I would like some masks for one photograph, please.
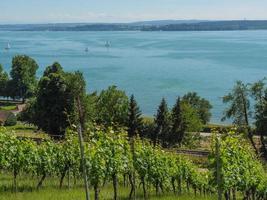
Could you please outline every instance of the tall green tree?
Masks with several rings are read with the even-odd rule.
[[[55,63],[51,66],[47,67],[44,73],[44,75],[39,82],[35,108],[35,115],[33,116],[36,125],[40,128],[49,133],[53,135],[64,135],[66,128],[71,124],[70,119],[73,115],[74,111],[74,102],[70,87],[69,88],[70,83],[68,83],[68,79],[64,73],[61,66],[57,63]],[[54,69],[56,70],[49,70]]]
[[[0,96],[5,97],[9,96],[7,94],[7,86],[9,79],[8,75],[3,69],[2,65],[0,63]]]
[[[248,86],[248,84],[244,84],[243,82],[239,81],[238,80],[234,86],[234,87],[230,93],[223,97],[223,103],[227,104],[229,105],[227,109],[225,111],[222,120],[223,121],[229,118],[233,119],[233,123],[237,125],[239,127],[246,131],[248,137],[255,151],[257,151],[256,145],[255,144],[253,140],[253,134],[251,130],[249,119],[251,117],[250,106],[250,98],[249,100],[250,94],[250,90]]]
[[[142,114],[140,109],[137,104],[136,99],[135,101],[134,95],[131,95],[129,104],[128,117],[128,136],[130,140],[130,146],[132,157],[134,160],[136,156],[135,151],[135,144],[134,137],[138,134],[142,133],[143,129],[143,120],[141,116]],[[131,198],[133,194],[133,197],[135,200],[136,190],[135,171],[136,170],[132,170],[132,172],[130,172],[130,177],[131,189],[130,198]]]
[[[179,133],[180,141],[179,140],[181,146],[181,144],[191,147],[195,147],[198,144],[199,140],[199,132],[201,131],[203,124],[201,119],[198,114],[197,110],[194,108],[189,104],[185,102],[182,102],[180,106],[181,108],[181,116],[180,135]]]
[[[170,142],[171,140],[173,144],[177,143],[181,143],[182,139],[181,128],[182,119],[181,102],[180,97],[178,97],[174,106],[172,110],[172,119],[171,117],[172,122],[172,126],[170,138]]]
[[[129,104],[128,119],[128,136],[131,137],[135,136],[140,133],[140,131],[142,127],[142,119],[141,115],[142,115],[141,111],[134,97],[134,95],[131,95]]]
[[[267,160],[267,92],[265,95],[263,109],[261,112],[256,115],[256,122],[255,122],[257,134],[258,132],[260,135],[261,145],[261,149],[264,154],[265,159]]]
[[[160,140],[162,144],[164,147],[168,146],[168,141],[170,130],[170,119],[168,107],[165,99],[163,98],[158,108],[157,113],[155,117],[155,122],[156,126],[153,136],[152,134],[152,139],[154,142],[155,145]]]
[[[12,96],[15,97],[21,98],[24,103],[26,98],[33,96],[35,90],[37,85],[36,72],[38,68],[38,65],[35,60],[25,55],[18,55],[13,58],[12,63],[10,75],[11,76],[11,80],[10,85],[11,83],[13,93]]]
[[[76,123],[74,124],[82,123],[83,129],[85,125],[85,124],[88,120],[89,113],[88,112],[88,107],[87,103],[86,84],[82,73],[78,71],[77,71],[73,73],[65,73],[64,76],[66,79],[66,83],[67,87],[66,92],[69,96],[69,103],[72,107],[71,112],[70,112],[68,117],[70,121]],[[81,106],[80,111],[81,112],[83,113],[79,113],[79,108],[77,106]],[[83,119],[80,121],[82,116]],[[79,105],[78,105],[78,100],[80,105]]]
[[[127,96],[125,92],[120,90],[118,90],[116,86],[111,86],[107,89],[102,91],[99,96],[97,102],[97,106],[98,120],[97,118],[98,123],[102,124],[108,127],[109,126],[127,126],[128,109],[129,101]]]
[[[257,133],[260,134],[261,148],[262,152],[263,152],[266,159],[267,159],[267,139],[264,137],[267,137],[267,93],[266,82],[265,84],[266,79],[264,79],[252,84],[251,85],[251,89],[250,87],[252,97],[253,97],[255,103],[254,104],[254,114],[256,130]]]
[[[207,124],[210,120],[211,116],[211,112],[212,106],[209,101],[204,98],[202,98],[195,92],[189,92],[182,97],[182,101],[185,102],[186,102],[192,106],[197,112],[199,116],[202,121],[203,124]]]
[[[72,125],[81,125],[84,130],[87,121],[93,121],[95,117],[95,114],[91,114],[95,107],[96,95],[94,94],[86,95],[86,84],[83,76],[81,72],[68,73],[64,72],[60,64],[55,62],[53,65],[47,67],[44,72],[43,76],[39,81],[37,93],[36,97],[29,100],[25,111],[21,112],[20,118],[22,121],[26,121],[32,123],[52,135],[59,136],[64,136],[66,128]],[[78,102],[79,100],[79,109],[78,106]]]

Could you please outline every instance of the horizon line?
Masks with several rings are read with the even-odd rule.
[[[200,21],[204,22],[221,21],[266,21],[267,19],[250,19],[245,18],[241,19],[162,19],[140,20],[130,21],[120,22],[116,21],[112,22],[81,22],[70,22],[72,21],[66,22],[44,22],[0,22],[0,25],[38,25],[57,24],[126,24],[137,23],[146,22],[165,21]]]

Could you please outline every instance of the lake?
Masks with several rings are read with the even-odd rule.
[[[126,91],[128,95],[134,94],[142,110],[145,115],[154,115],[162,97],[166,98],[171,107],[177,98],[190,91],[195,91],[210,101],[213,106],[211,122],[220,122],[224,108],[221,97],[230,91],[235,81],[240,80],[247,82],[252,82],[262,78],[267,75],[267,31],[224,31],[220,32],[0,32],[0,62],[6,70],[10,69],[12,57],[17,54],[25,54],[35,58],[40,67],[37,75],[41,76],[45,67],[58,60],[66,71],[82,70],[87,82],[88,91],[100,90],[106,88],[110,85],[115,85]],[[9,41],[12,48],[8,51],[3,50]],[[111,45],[109,49],[105,47],[105,41],[110,41]],[[88,46],[89,52],[84,52]]]

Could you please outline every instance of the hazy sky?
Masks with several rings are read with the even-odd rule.
[[[0,23],[29,23],[66,22],[123,22],[158,19],[220,19],[267,19],[267,0],[0,0],[0,6],[1,10],[0,15]]]

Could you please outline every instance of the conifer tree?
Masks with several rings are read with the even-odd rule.
[[[136,159],[135,156],[135,146],[134,139],[133,137],[137,135],[141,130],[142,126],[142,120],[141,116],[142,114],[140,109],[137,104],[136,99],[135,101],[134,95],[131,95],[129,104],[128,117],[128,135],[130,139],[130,143],[131,151],[134,161]],[[130,176],[130,183],[131,185],[130,200],[133,196],[133,199],[135,199],[136,191],[136,183],[135,172],[134,169]]]
[[[255,102],[254,105],[255,109],[254,114],[255,121],[256,131],[260,136],[261,145],[261,149],[260,149],[262,154],[265,158],[267,161],[267,138],[266,140],[267,132],[267,90],[265,80],[261,80],[251,85],[251,94]]]
[[[166,102],[164,98],[163,98],[158,108],[157,115],[156,114],[155,120],[156,128],[154,133],[152,136],[152,140],[154,141],[154,145],[160,140],[163,146],[166,147],[168,144],[168,139],[170,131],[170,124],[168,107]]]
[[[137,104],[136,99],[135,101],[134,95],[131,95],[129,104],[128,119],[128,136],[131,137],[132,137],[138,134],[142,126],[142,120],[141,116],[142,114],[140,109]]]
[[[177,143],[181,143],[182,139],[181,127],[182,119],[181,102],[180,97],[178,97],[176,102],[172,110],[172,125],[170,137],[170,142],[173,144]]]

